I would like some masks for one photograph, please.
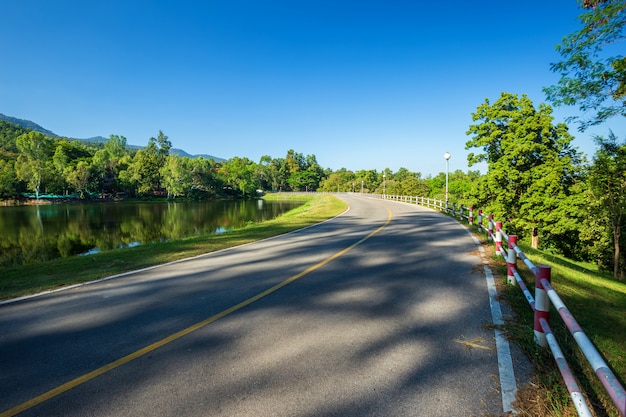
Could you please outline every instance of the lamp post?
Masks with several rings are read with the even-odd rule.
[[[446,161],[446,197],[445,195],[446,201],[446,210],[448,210],[448,203],[449,199],[448,188],[449,166],[449,160],[451,156],[452,155],[448,152],[447,151],[444,155],[444,157]]]
[[[364,182],[362,179],[361,184],[361,194],[363,193],[364,189]]]
[[[383,196],[387,195],[386,194],[386,174],[383,174]]]

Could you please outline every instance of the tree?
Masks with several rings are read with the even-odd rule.
[[[54,154],[52,158],[53,166],[58,178],[61,179],[62,183],[63,192],[67,195],[67,184],[68,186],[67,177],[67,172],[69,165],[69,158],[66,151],[63,146],[57,145]]]
[[[161,189],[162,183],[161,173],[160,169],[164,166],[171,147],[171,143],[161,130],[157,138],[151,137],[146,147],[137,151],[132,163],[129,167],[130,175],[124,173],[123,177],[127,182],[129,178],[137,185],[137,191],[142,194]]]
[[[285,160],[286,167],[289,174],[293,174],[299,171],[306,169],[306,163],[303,155],[294,151],[293,149],[290,149],[287,154]]]
[[[0,198],[6,198],[14,196],[17,192],[17,187],[16,174],[14,168],[14,164],[10,162],[0,159]]]
[[[35,192],[36,198],[38,199],[43,175],[44,165],[51,151],[52,144],[52,140],[39,132],[31,131],[21,135],[16,140],[16,144],[21,154],[19,155],[15,165],[15,170],[17,175],[20,180],[27,182],[29,189]]]
[[[615,279],[619,278],[623,266],[621,249],[622,243],[622,231],[625,227],[626,211],[626,144],[618,144],[615,136],[612,132],[608,139],[596,138],[596,142],[599,146],[589,170],[588,177],[589,190],[593,211],[599,218],[606,220],[612,236],[613,256],[613,272]]]
[[[576,231],[578,214],[562,211],[563,216],[557,217],[549,214],[558,208],[567,205],[574,184],[578,181],[582,157],[571,145],[573,139],[564,124],[553,125],[552,108],[542,103],[537,110],[525,94],[521,97],[508,93],[503,93],[493,105],[487,99],[471,117],[477,124],[471,125],[467,135],[474,135],[466,144],[466,149],[477,148],[483,149],[481,153],[468,155],[469,166],[479,162],[488,162],[488,172],[475,183],[471,197],[476,204],[493,213],[506,224],[508,232],[518,234],[522,237],[532,231],[537,230],[548,236],[557,230],[561,233]]]
[[[92,172],[92,168],[89,162],[85,160],[80,160],[68,171],[67,180],[75,189],[80,195],[80,198],[84,198],[85,194],[88,190],[90,184]]]
[[[96,152],[93,157],[93,164],[100,177],[102,187],[107,188],[111,191],[118,191],[121,182],[119,175],[120,170],[124,168],[127,160],[128,151],[126,148],[127,139],[123,136],[115,135],[112,134],[104,144],[104,147]]]
[[[169,198],[180,196],[191,190],[192,182],[192,178],[191,171],[188,166],[188,162],[189,158],[181,158],[176,155],[170,154],[166,160],[165,164],[161,169],[161,174],[163,181],[163,185],[167,191],[168,197]]]
[[[243,195],[253,195],[256,190],[256,182],[254,177],[255,167],[256,164],[247,158],[233,157],[224,163],[219,171],[220,175],[224,178],[224,182],[234,190],[238,191]]]
[[[350,171],[343,168],[331,173],[322,180],[319,185],[318,191],[331,192],[342,192],[351,191],[353,182],[356,187],[356,179],[355,174],[351,171]]]
[[[578,17],[583,26],[580,30],[565,37],[560,45],[556,48],[564,60],[551,65],[552,71],[560,73],[561,77],[556,86],[544,88],[548,100],[555,105],[578,106],[581,111],[591,116],[587,119],[575,117],[570,118],[579,121],[579,130],[583,131],[590,126],[599,124],[614,116],[626,116],[626,57],[618,55],[612,56],[612,48],[626,39],[626,3],[622,0],[585,0],[582,6],[588,10]]]
[[[293,191],[315,191],[320,181],[319,175],[315,171],[306,170],[304,171],[299,171],[292,174],[288,179],[288,183]]]

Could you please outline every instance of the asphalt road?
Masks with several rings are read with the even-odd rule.
[[[330,221],[294,233],[72,289],[0,305],[0,416],[14,415],[33,416],[479,416],[502,414],[497,355],[486,281],[477,249],[469,234],[453,220],[425,208],[343,194],[351,210]]]

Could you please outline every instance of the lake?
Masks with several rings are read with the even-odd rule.
[[[253,223],[269,220],[302,204],[302,202],[283,201],[247,200],[241,201],[168,202],[121,202],[85,203],[0,207],[0,266],[11,266],[120,248],[205,234],[217,234]]]

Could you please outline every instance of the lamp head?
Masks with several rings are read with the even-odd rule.
[[[445,160],[449,160],[451,156],[452,155],[448,152],[447,151],[444,155]]]

